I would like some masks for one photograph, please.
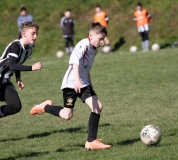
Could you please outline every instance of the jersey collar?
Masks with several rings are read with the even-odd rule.
[[[20,39],[20,43],[23,49],[25,50],[24,46],[22,42],[22,39]]]

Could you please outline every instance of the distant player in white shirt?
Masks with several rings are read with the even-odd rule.
[[[64,107],[60,106],[52,106],[52,101],[48,100],[38,105],[35,105],[31,110],[31,115],[33,115],[41,113],[46,112],[59,117],[65,120],[70,120],[73,114],[73,110],[77,97],[78,97],[85,103],[89,106],[92,112],[91,112],[89,120],[89,125],[88,138],[85,144],[85,148],[89,150],[98,149],[104,149],[112,147],[103,143],[97,139],[98,123],[99,125],[100,114],[102,110],[102,105],[100,101],[99,101],[95,92],[93,89],[90,77],[90,70],[94,61],[94,59],[97,53],[96,49],[102,45],[105,37],[107,36],[107,29],[98,22],[96,23],[92,23],[90,29],[89,33],[89,37],[82,40],[76,45],[71,55],[69,62],[69,66],[67,71],[63,79],[61,88],[63,91]]]

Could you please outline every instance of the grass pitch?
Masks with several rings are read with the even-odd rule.
[[[139,52],[133,54],[129,53],[116,52],[112,54],[103,54],[99,53],[96,58],[91,73],[93,85],[96,92],[104,107],[101,117],[98,135],[98,138],[102,138],[104,142],[112,145],[112,149],[97,151],[85,151],[84,146],[87,136],[87,125],[90,112],[89,108],[78,99],[75,107],[74,116],[70,121],[66,121],[48,114],[44,114],[32,116],[29,113],[32,106],[50,98],[52,99],[55,105],[63,105],[62,94],[60,88],[62,79],[68,66],[68,61],[69,57],[65,55],[62,59],[57,59],[54,54],[49,57],[37,58],[33,57],[25,64],[32,64],[38,61],[43,61],[44,68],[40,71],[22,73],[22,79],[25,84],[25,89],[18,92],[24,108],[18,114],[0,119],[1,132],[0,135],[0,160],[26,160],[30,159],[37,160],[89,160],[93,159],[102,160],[129,160],[148,160],[152,159],[167,160],[176,160],[178,156],[178,143],[177,139],[178,131],[178,115],[178,91],[178,72],[177,74],[178,62],[177,49],[168,49],[155,52],[149,52],[145,53]],[[163,135],[161,143],[155,147],[146,147],[140,140],[139,135],[142,127],[149,124],[153,124],[158,126],[161,130]]]

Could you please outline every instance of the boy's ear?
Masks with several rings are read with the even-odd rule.
[[[25,36],[25,30],[22,30],[21,33],[22,37]]]
[[[89,38],[91,39],[93,35],[91,34],[93,33],[89,33]]]

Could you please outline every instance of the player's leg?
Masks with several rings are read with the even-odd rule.
[[[70,52],[71,54],[74,48],[74,39],[73,41],[74,37],[73,36],[71,37],[69,37],[70,48]]]
[[[65,37],[65,49],[67,54],[70,54],[69,43],[69,38],[67,37]]]
[[[149,31],[145,31],[144,33],[145,45],[145,49],[148,50],[149,50],[149,35],[148,37]]]
[[[73,110],[74,106],[77,96],[77,95],[74,89],[65,88],[64,90],[63,88],[64,105],[64,107],[60,106],[54,106],[52,105],[52,101],[50,100],[48,100],[38,105],[36,105],[32,108],[30,113],[33,115],[46,112],[47,113],[49,113],[55,116],[57,116],[61,118],[66,120],[70,120],[72,118],[73,114]]]
[[[112,48],[110,44],[110,42],[108,38],[109,37],[105,37],[104,41],[106,45],[110,48],[110,52],[112,49]]]
[[[111,147],[112,146],[103,143],[99,140],[97,138],[98,127],[100,118],[100,114],[102,110],[102,105],[98,99],[97,96],[94,96],[87,98],[85,102],[90,108],[92,112],[91,113],[89,118],[88,129],[88,138],[85,144],[85,148],[89,150],[96,149],[106,149]]]
[[[139,33],[141,37],[142,43],[142,47],[143,51],[144,51],[146,47],[145,46],[145,36],[144,32],[139,32]]]
[[[98,99],[96,94],[92,88],[91,86],[88,86],[84,88],[83,87],[82,92],[81,97],[80,97],[82,101],[86,103],[90,108],[91,109],[91,113],[89,118],[88,127],[88,137],[87,141],[85,145],[85,148],[90,149],[101,149],[108,148],[112,147],[110,145],[106,145],[102,143],[98,140],[97,139],[98,126],[100,118],[100,114],[102,110],[102,105],[100,101]]]
[[[9,84],[5,86],[4,90],[5,92],[4,91],[5,96],[4,94],[5,101],[7,104],[5,105],[0,107],[0,113],[1,117],[3,117],[17,113],[20,111],[22,107],[21,102],[19,98],[18,94],[14,86],[10,83]]]

